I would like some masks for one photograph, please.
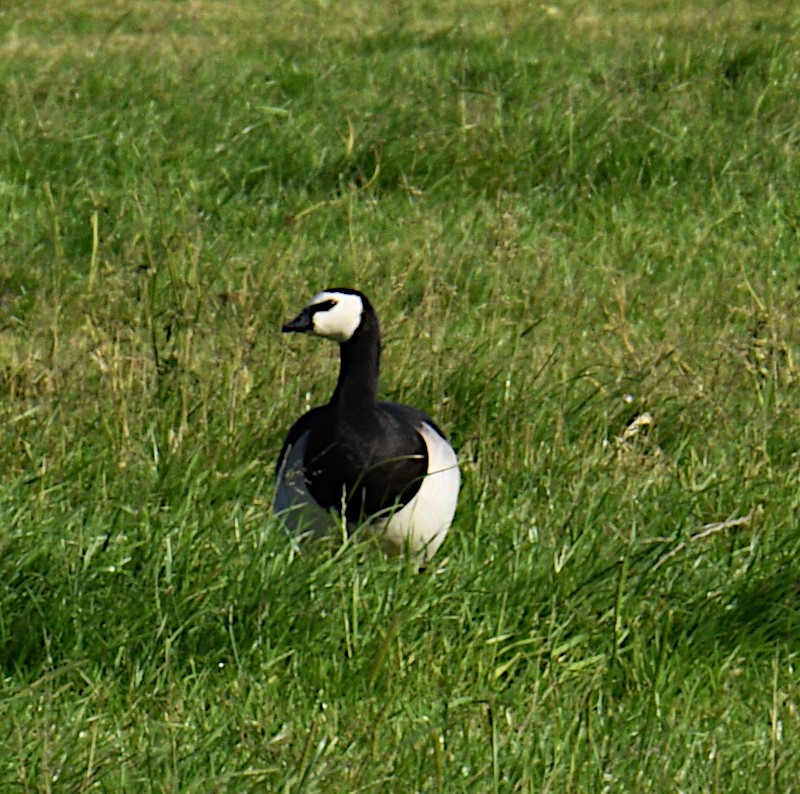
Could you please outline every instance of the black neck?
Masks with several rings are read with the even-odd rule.
[[[337,384],[330,403],[350,415],[357,416],[364,413],[373,413],[376,407],[379,372],[380,342],[379,329],[375,327],[361,327],[355,336],[340,345],[340,370]]]

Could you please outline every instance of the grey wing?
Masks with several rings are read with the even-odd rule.
[[[284,442],[281,449],[276,466],[276,476],[280,476],[281,469],[288,450],[297,444],[299,440],[311,427],[316,418],[323,412],[324,407],[318,407],[309,411],[298,419],[290,429]]]
[[[325,534],[335,525],[329,512],[325,510],[315,501],[308,488],[305,477],[304,458],[309,431],[314,421],[324,408],[316,408],[302,416],[290,429],[279,456],[276,468],[277,479],[273,504],[273,510],[281,519],[292,534]]]

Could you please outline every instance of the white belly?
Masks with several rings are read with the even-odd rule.
[[[456,455],[449,443],[427,424],[423,423],[419,430],[428,449],[428,471],[418,491],[410,501],[387,519],[379,519],[374,525],[373,531],[380,540],[387,552],[394,554],[406,550],[423,553],[425,560],[431,559],[444,540],[454,517],[460,486],[460,474]]]

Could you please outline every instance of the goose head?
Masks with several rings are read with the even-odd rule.
[[[300,332],[313,333],[319,336],[333,340],[341,344],[350,340],[357,332],[364,322],[366,315],[374,313],[366,297],[359,291],[347,288],[335,288],[323,291],[314,296],[308,304],[298,316],[282,327],[282,332]]]

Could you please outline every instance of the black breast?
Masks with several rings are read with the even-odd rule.
[[[344,498],[346,520],[354,522],[408,503],[418,491],[428,467],[427,447],[416,428],[423,414],[405,406],[383,403],[373,416],[342,418],[330,407],[320,412],[309,435],[304,461],[306,479],[310,493],[322,508],[341,511]]]

